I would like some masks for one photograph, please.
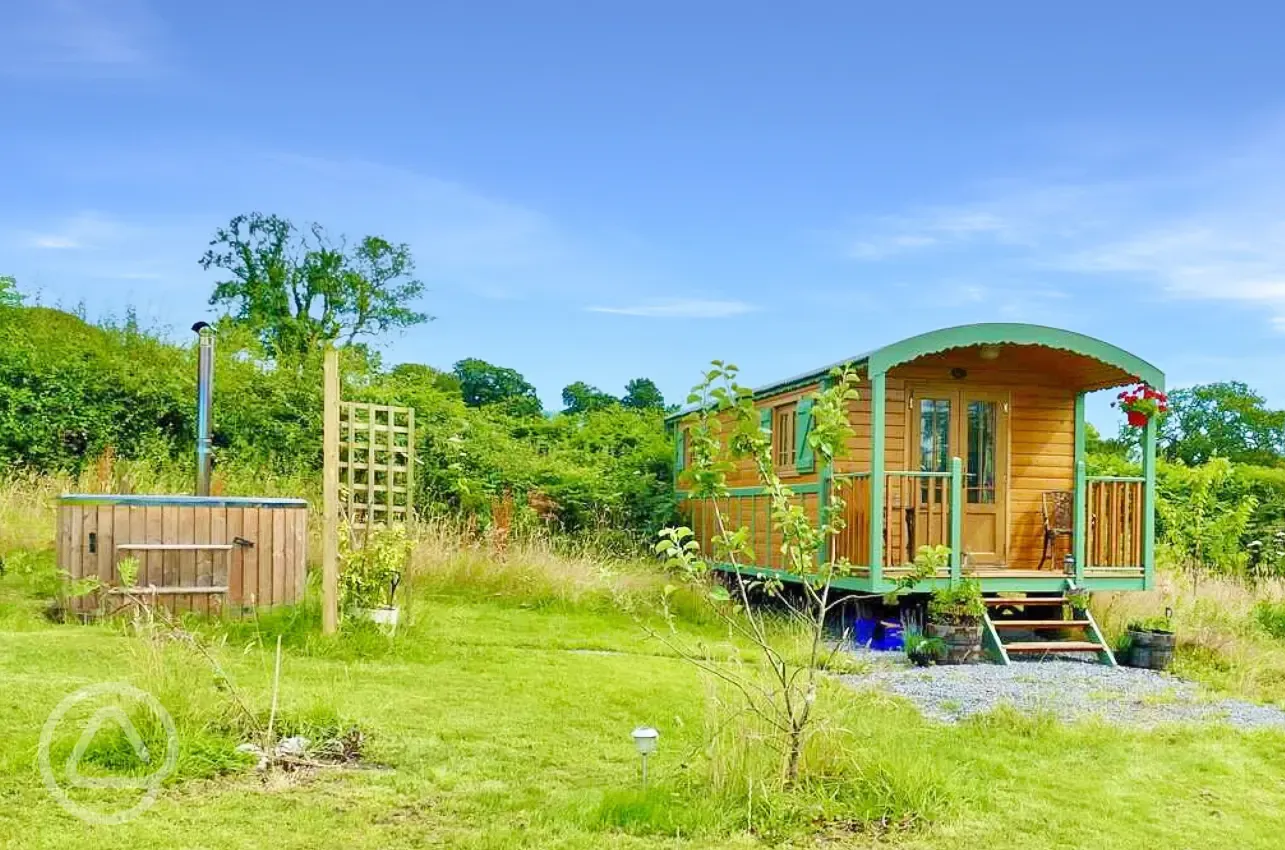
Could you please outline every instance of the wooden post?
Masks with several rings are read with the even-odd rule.
[[[323,466],[323,634],[334,634],[338,627],[339,441],[339,421],[340,389],[338,352],[332,347],[327,347],[324,360]]]
[[[962,542],[963,486],[962,459],[954,456],[950,463],[950,537],[951,559],[950,568],[952,585],[960,581],[962,574],[962,557],[963,553]]]
[[[869,572],[872,590],[879,591],[882,579],[882,564],[884,556],[884,527],[886,511],[885,496],[886,373],[879,372],[871,375],[871,448],[869,538]]]

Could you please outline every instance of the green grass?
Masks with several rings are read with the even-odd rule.
[[[747,743],[753,724],[737,724],[711,741],[710,730],[727,698],[595,592],[568,599],[543,586],[531,599],[423,581],[407,601],[410,626],[391,639],[366,628],[330,640],[318,636],[314,608],[278,611],[222,628],[199,627],[257,715],[267,713],[276,636],[285,646],[281,713],[286,730],[316,734],[357,724],[367,736],[367,760],[383,769],[335,770],[262,780],[232,750],[248,728],[203,662],[184,644],[138,639],[116,626],[52,625],[41,617],[41,571],[35,567],[0,578],[0,847],[34,850],[72,846],[130,848],[292,848],[533,847],[594,848],[758,847],[766,845],[949,848],[1273,846],[1285,826],[1285,734],[1239,733],[1216,727],[1130,731],[1092,723],[1070,726],[1005,710],[953,726],[929,723],[904,702],[830,685],[820,695],[820,730],[807,749],[805,784],[791,793],[768,790],[769,761]],[[182,740],[179,773],[147,815],[119,827],[89,827],[66,814],[47,795],[36,768],[37,744],[45,717],[68,692],[93,683],[120,680],[154,692],[176,718]],[[663,732],[648,792],[641,791],[630,729],[645,722]],[[118,737],[104,737],[86,754],[92,769],[105,772],[129,765],[130,752]],[[681,627],[718,649],[719,633],[699,621]],[[60,755],[75,741],[59,739]]]

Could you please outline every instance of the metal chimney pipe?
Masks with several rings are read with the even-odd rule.
[[[199,336],[197,386],[197,445],[196,496],[209,496],[211,487],[212,459],[211,418],[214,369],[214,330],[207,322],[199,321],[191,327]]]

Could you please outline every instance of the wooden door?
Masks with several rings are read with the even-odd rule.
[[[1007,393],[942,386],[912,387],[910,400],[912,435],[908,469],[919,472],[948,473],[952,457],[960,457],[963,463],[963,489],[962,524],[963,548],[972,565],[1004,565],[1007,553],[1008,403]],[[907,511],[907,557],[911,557],[919,545],[949,543],[949,481],[943,478],[920,478],[912,487],[911,509]]]
[[[1007,393],[961,390],[956,427],[963,462],[964,496],[962,527],[964,551],[970,556],[972,563],[982,565],[1003,565],[1007,556],[1008,400]]]

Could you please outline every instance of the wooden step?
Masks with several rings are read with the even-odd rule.
[[[1019,652],[1039,652],[1052,653],[1075,652],[1101,652],[1106,649],[1100,644],[1088,641],[1033,641],[1031,642],[1023,642],[1005,643],[1004,648],[1008,653]]]
[[[1066,600],[1062,597],[1041,597],[1014,599],[1010,598],[988,597],[984,599],[985,604],[994,606],[1055,605],[1063,605],[1067,604]]]
[[[996,629],[1018,629],[1022,628],[1031,629],[1066,627],[1071,628],[1084,628],[1090,625],[1089,620],[1025,620],[993,619],[992,623]]]

